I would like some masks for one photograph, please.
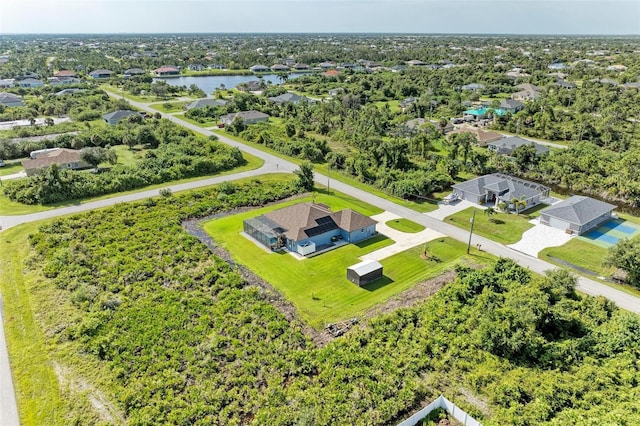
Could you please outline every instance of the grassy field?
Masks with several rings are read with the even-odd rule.
[[[387,221],[386,225],[393,229],[403,232],[408,233],[417,233],[422,231],[426,228],[421,225],[404,218],[396,219]]]
[[[436,276],[449,269],[465,254],[466,245],[446,238],[429,244],[429,253],[436,256],[440,261],[428,261],[421,258],[423,245],[380,261],[384,267],[384,278],[360,288],[346,279],[346,268],[361,261],[359,257],[393,243],[393,241],[381,235],[358,244],[350,244],[311,258],[299,260],[287,253],[272,253],[239,235],[242,230],[242,221],[282,207],[303,201],[311,201],[311,196],[292,201],[210,221],[203,228],[238,261],[266,280],[286,296],[296,307],[302,318],[315,328],[320,328],[329,323],[360,315],[373,306],[409,288],[417,283]],[[336,210],[348,207],[368,215],[378,213],[379,209],[360,202],[353,204],[350,197],[339,194],[329,196],[319,193],[315,201],[327,204]]]
[[[562,246],[545,248],[539,253],[538,257],[544,260],[557,264],[551,257],[557,258],[594,272],[601,276],[607,277],[614,272],[615,268],[602,266],[602,262],[607,253],[607,249],[601,247],[579,238],[573,238]]]
[[[209,121],[201,122],[191,119],[185,116],[184,117],[184,113],[178,113],[173,115],[177,117],[180,119],[200,127],[204,128],[208,128],[216,126],[221,122],[217,119],[213,119]]]
[[[31,306],[30,290],[38,285],[33,273],[24,273],[23,259],[27,256],[29,249],[27,236],[36,231],[38,224],[33,223],[5,231],[0,235],[0,290],[2,294],[4,310],[4,327],[8,349],[11,354],[10,361],[18,405],[21,424],[27,425],[64,424],[58,413],[63,404],[61,391],[48,353],[43,334],[36,322],[33,309],[24,308]]]
[[[174,113],[183,111],[183,106],[188,102],[181,101],[176,102],[167,102],[150,105],[151,108],[158,111],[166,113]],[[169,105],[169,108],[165,107]]]
[[[524,213],[518,215],[514,214],[497,213],[489,218],[482,209],[471,207],[445,218],[446,221],[468,230],[470,226],[470,220],[475,209],[476,213],[473,233],[504,244],[512,244],[520,240],[524,232],[534,226],[529,221],[539,215],[539,211],[546,206],[541,204],[528,210]]]
[[[79,200],[75,200],[43,206],[44,205],[27,205],[11,201],[3,195],[0,194],[0,215],[18,215],[35,213],[61,207],[81,204],[115,197],[154,189],[165,188],[172,185],[196,181],[216,176],[223,176],[242,172],[244,171],[257,169],[263,165],[264,161],[247,153],[243,153],[243,157],[247,160],[247,164],[243,166],[212,176],[205,176],[183,179],[140,188],[134,190],[85,199]],[[123,151],[128,151],[128,147],[120,146]],[[121,161],[130,161],[126,159]]]
[[[24,169],[20,161],[17,162],[7,163],[4,165],[6,166],[0,167],[0,176],[4,176],[20,172]]]

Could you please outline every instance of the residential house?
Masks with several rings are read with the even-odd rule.
[[[328,77],[336,77],[341,74],[341,71],[340,71],[336,69],[329,69],[328,71],[321,73],[323,76]]]
[[[514,113],[518,112],[524,108],[524,103],[514,99],[502,99],[500,102],[499,108],[507,112]]]
[[[333,212],[326,205],[311,203],[299,203],[243,221],[244,232],[266,247],[274,250],[285,248],[291,252],[307,255],[329,248],[338,242],[355,243],[362,241],[375,235],[377,222],[368,217],[349,209]]]
[[[61,70],[57,72],[52,76],[59,78],[72,78],[76,77],[76,75],[75,71],[69,70]]]
[[[249,68],[250,71],[255,73],[260,72],[269,72],[270,70],[270,68],[266,66],[259,64],[257,64]]]
[[[595,81],[599,81],[600,84],[607,85],[618,86],[619,84],[617,81],[609,78],[604,78]]]
[[[515,100],[522,101],[536,100],[541,96],[542,88],[528,83],[524,83],[516,86],[516,88],[522,89],[521,90],[512,94],[511,98]]]
[[[403,128],[410,134],[415,133],[426,124],[432,125],[434,129],[443,134],[447,134],[454,130],[453,124],[449,120],[443,127],[438,120],[430,120],[422,118],[417,118],[409,120],[403,124]]]
[[[81,80],[77,78],[73,77],[49,77],[47,82],[51,85],[72,84],[77,84],[81,82]]]
[[[15,80],[13,79],[0,79],[0,88],[9,88],[14,87],[15,83]]]
[[[402,112],[405,112],[406,109],[413,104],[418,101],[418,98],[416,97],[410,97],[401,101],[398,105]]]
[[[271,66],[271,71],[276,72],[286,72],[290,71],[290,68],[288,66],[281,64],[273,64],[275,65]]]
[[[268,100],[277,104],[290,103],[297,104],[305,100],[309,103],[315,102],[315,100],[293,93],[288,92],[274,97],[269,97]]]
[[[568,233],[582,234],[613,218],[613,210],[617,206],[585,196],[573,196],[569,198],[542,210],[540,213],[540,223],[564,230]]]
[[[479,146],[485,146],[489,143],[502,139],[503,135],[497,132],[488,130],[484,130],[476,127],[470,126],[464,126],[449,133],[452,134],[466,132],[471,133],[476,136],[477,142]]]
[[[81,151],[63,148],[56,148],[39,154],[33,159],[26,160],[21,162],[28,177],[34,175],[54,164],[58,165],[62,169],[76,170],[90,167],[90,165],[81,160]]]
[[[10,93],[4,92],[0,92],[0,104],[5,106],[6,107],[11,107],[22,106],[23,102],[22,98],[17,95]]]
[[[307,64],[301,63],[297,63],[292,66],[292,67],[294,70],[301,71],[305,71],[310,69],[311,67]]]
[[[244,111],[235,113],[231,113],[224,115],[220,117],[221,123],[225,125],[229,125],[238,117],[242,119],[245,125],[255,124],[255,123],[268,121],[270,117],[268,114],[263,113],[259,111],[251,110],[253,111]]]
[[[123,78],[130,78],[134,76],[138,76],[146,74],[146,71],[140,68],[131,68],[124,71]]]
[[[510,136],[487,144],[487,149],[501,155],[511,156],[516,149],[522,146],[529,145],[533,145],[536,151],[537,155],[545,155],[549,153],[549,149],[545,146],[516,136]]]
[[[236,88],[240,91],[244,91],[251,92],[259,91],[263,89],[263,82],[257,81],[258,80],[254,80],[248,82],[239,84]]]
[[[567,81],[562,78],[557,78],[554,84],[555,86],[566,89],[572,89],[576,87],[577,86],[573,83]]]
[[[44,82],[38,79],[32,78],[28,78],[20,81],[15,82],[19,87],[28,88],[33,88],[42,87],[44,84]]]
[[[171,76],[175,76],[180,74],[180,71],[178,67],[172,66],[163,66],[153,70],[152,73],[159,77]]]
[[[111,125],[115,125],[124,119],[130,116],[135,115],[140,113],[130,110],[119,110],[103,115],[102,117],[107,123]]]
[[[108,79],[115,75],[115,73],[109,70],[103,69],[98,69],[93,71],[88,74],[91,78],[96,79]]]
[[[486,87],[482,84],[476,83],[470,83],[472,84],[468,84],[461,86],[461,90],[466,91],[472,91],[476,92],[485,88]]]
[[[622,87],[625,89],[629,89],[633,88],[636,89],[640,89],[640,83],[638,82],[630,82],[628,83],[622,84],[621,88]]]
[[[627,68],[625,65],[619,64],[614,64],[616,65],[611,65],[607,67],[607,70],[610,71],[623,72],[627,70]]]
[[[192,109],[204,108],[208,106],[212,106],[214,107],[227,105],[228,101],[221,99],[203,98],[205,99],[199,99],[185,106],[185,109],[189,110]]]
[[[326,70],[331,69],[336,67],[336,64],[333,62],[327,61],[325,62],[321,62],[318,66],[323,69]]]
[[[194,63],[196,64],[190,64],[186,67],[190,70],[193,71],[203,71],[207,68],[202,64]]]
[[[419,60],[410,60],[405,63],[409,66],[423,66],[428,65],[424,62]]]
[[[72,95],[77,93],[81,93],[87,91],[84,89],[72,88],[68,88],[59,91],[54,94],[57,96]]]
[[[466,181],[459,184],[453,185],[453,192],[458,198],[478,204],[490,203],[497,207],[501,202],[505,202],[509,209],[516,209],[512,204],[513,198],[527,202],[525,209],[527,209],[538,204],[545,198],[549,196],[550,189],[542,185],[513,177],[512,176],[494,173]]]

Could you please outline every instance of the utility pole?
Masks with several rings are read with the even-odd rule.
[[[471,241],[472,237],[474,224],[475,220],[476,209],[474,208],[472,217],[470,220],[471,225],[470,229],[469,242],[468,240],[467,254],[469,254],[470,250]]]
[[[330,195],[330,164],[328,161],[327,166],[328,166],[327,171],[328,182],[327,187],[327,194]]]

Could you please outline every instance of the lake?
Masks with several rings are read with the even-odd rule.
[[[225,88],[234,88],[239,84],[258,80],[258,77],[254,75],[246,75],[226,76],[218,75],[216,76],[186,76],[167,78],[156,78],[154,81],[160,80],[165,81],[170,85],[175,86],[184,86],[188,87],[194,84],[201,89],[209,96],[223,83]],[[277,74],[267,74],[262,76],[263,80],[275,84],[279,84],[280,80]],[[288,75],[290,80],[305,74],[300,73],[293,73]]]

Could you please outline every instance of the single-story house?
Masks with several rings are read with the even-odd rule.
[[[252,110],[250,111],[243,111],[235,113],[231,113],[224,115],[220,117],[221,122],[226,125],[230,125],[236,117],[240,117],[246,125],[253,124],[260,122],[265,122],[269,120],[270,116],[266,114],[259,111]]]
[[[372,260],[366,260],[355,265],[353,265],[347,268],[347,279],[358,286],[362,286],[374,281],[383,276],[383,266],[378,261]]]
[[[15,83],[15,80],[13,79],[0,79],[0,88],[9,88],[14,87]]]
[[[311,254],[322,249],[331,247],[336,241],[343,241],[347,243],[356,243],[366,239],[376,234],[376,221],[368,217],[349,209],[333,212],[326,205],[313,203],[299,203],[243,221],[244,232],[266,247],[275,250],[286,247],[289,251],[304,255]]]
[[[98,69],[89,73],[88,75],[94,79],[108,79],[112,77],[115,73],[112,71],[104,69]]]
[[[406,62],[407,65],[412,66],[423,66],[428,65],[424,62],[419,60],[410,60]]]
[[[140,113],[130,110],[119,110],[103,115],[102,117],[108,124],[112,125],[116,125],[122,120],[130,116],[135,115]]]
[[[192,71],[202,71],[206,69],[206,68],[203,64],[195,63],[194,64],[190,64],[188,65],[188,69]]]
[[[510,136],[487,144],[488,149],[502,155],[510,156],[518,147],[526,145],[533,145],[536,150],[537,155],[545,155],[549,153],[549,149],[545,146],[516,136]]]
[[[612,213],[616,206],[585,196],[573,196],[569,198],[551,206],[545,209],[540,212],[540,223],[548,225],[571,233],[582,234],[591,229],[596,227],[612,218]]]
[[[28,177],[38,173],[56,163],[61,169],[68,169],[73,170],[86,168],[90,167],[90,165],[81,160],[81,151],[63,148],[57,148],[46,152],[42,152],[33,159],[23,161],[22,164]]]
[[[466,132],[471,133],[476,136],[477,142],[479,146],[485,146],[491,142],[497,141],[503,138],[503,135],[497,132],[488,130],[484,130],[477,127],[467,126],[452,131],[451,134]]]
[[[557,78],[554,84],[555,86],[566,89],[573,89],[577,86],[575,84],[567,81],[562,78]]]
[[[179,75],[180,71],[178,67],[172,66],[163,66],[153,70],[152,73],[160,77],[160,76],[164,76]]]
[[[20,81],[15,82],[19,87],[28,88],[33,88],[42,87],[44,84],[44,82],[38,79],[32,78],[28,78]]]
[[[243,91],[252,92],[259,91],[263,89],[263,82],[257,81],[258,80],[253,80],[245,83],[241,83],[236,87],[238,91]]]
[[[72,78],[76,77],[76,75],[75,71],[69,70],[61,70],[57,72],[52,76],[59,78]]]
[[[638,82],[631,82],[623,84],[622,83],[622,87],[625,89],[632,89],[630,88],[636,89],[640,89],[640,83]]]
[[[499,108],[511,113],[515,113],[523,109],[524,107],[524,103],[520,101],[513,99],[502,99],[500,102]]]
[[[268,100],[277,104],[290,103],[297,104],[305,100],[309,103],[315,102],[315,100],[293,93],[288,92],[274,97],[269,97]]]
[[[125,70],[125,71],[123,75],[124,78],[129,78],[135,76],[143,75],[146,74],[146,71],[140,68],[133,68]]]
[[[310,65],[302,63],[297,63],[293,65],[292,68],[296,70],[308,70],[311,68]]]
[[[56,96],[73,95],[71,94],[81,93],[85,91],[85,89],[72,88],[68,88],[59,91],[55,93]]]
[[[271,66],[271,71],[276,72],[287,72],[291,69],[287,66],[282,64],[273,64],[275,65]]]
[[[269,72],[270,70],[270,68],[264,65],[258,64],[254,65],[248,69],[252,72]]]
[[[0,95],[0,104],[5,105],[3,106],[10,107],[21,106],[23,105],[23,101],[21,97],[17,95],[10,93],[5,92],[1,92]]]
[[[529,90],[526,89],[521,91],[513,93],[511,96],[512,99],[519,101],[523,101],[536,100],[540,98],[541,96],[541,91],[537,91]]]
[[[319,67],[326,70],[327,69],[331,69],[336,67],[336,65],[334,62],[326,61],[327,62],[322,62],[318,64]]]
[[[80,83],[80,79],[73,77],[49,77],[48,80],[48,84],[53,85],[69,84],[73,84]]]
[[[222,106],[227,105],[228,101],[222,99],[202,98],[204,99],[199,99],[185,106],[187,110],[193,109],[204,108],[208,106]]]
[[[519,179],[511,176],[498,173],[494,173],[463,182],[459,184],[453,185],[453,192],[458,198],[479,204],[491,203],[496,206],[501,202],[505,202],[511,210],[516,207],[511,205],[511,200],[515,199],[524,200],[527,204],[526,209],[541,203],[542,198],[549,197],[550,189],[540,184]]]
[[[486,87],[482,84],[476,83],[470,83],[472,84],[468,84],[461,86],[461,90],[466,91],[472,91],[476,92],[476,91],[484,89]]]

